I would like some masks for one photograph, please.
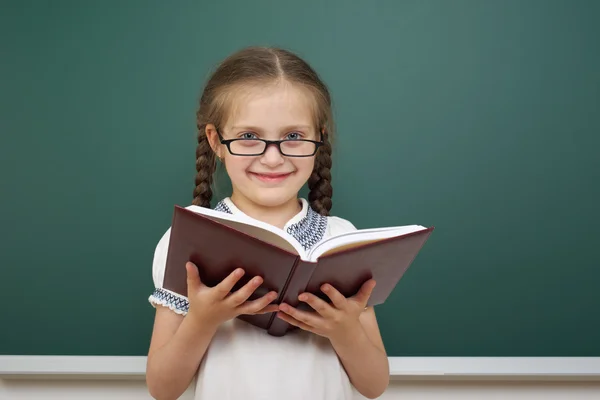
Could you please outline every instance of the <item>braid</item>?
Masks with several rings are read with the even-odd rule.
[[[324,137],[324,145],[319,148],[316,157],[313,171],[308,181],[308,185],[310,190],[309,197],[311,208],[321,215],[328,216],[332,206],[332,196],[331,175],[330,171],[332,164],[331,156],[332,148],[327,133]]]
[[[196,186],[193,192],[194,199],[191,204],[203,207],[210,208],[210,203],[213,195],[211,186],[212,184],[213,175],[216,166],[215,161],[215,155],[211,148],[206,135],[201,129],[198,136],[198,145],[196,151],[196,167],[197,173],[195,179]]]

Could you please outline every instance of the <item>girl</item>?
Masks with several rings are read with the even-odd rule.
[[[373,309],[364,307],[376,282],[367,281],[355,296],[346,298],[329,284],[320,288],[332,303],[324,302],[313,294],[303,293],[298,298],[311,307],[311,312],[302,311],[285,304],[272,304],[278,293],[268,293],[255,300],[247,300],[262,283],[258,276],[237,291],[230,292],[245,271],[238,269],[216,286],[208,287],[202,284],[197,268],[189,262],[186,266],[188,277],[188,297],[180,297],[161,288],[170,233],[167,229],[156,248],[153,263],[154,292],[149,300],[157,308],[147,362],[147,382],[151,395],[157,399],[177,399],[195,378],[195,399],[349,399],[357,392],[369,398],[379,397],[387,387],[389,379],[388,362]],[[218,202],[215,208],[223,212],[242,214],[274,225],[294,235],[307,249],[329,236],[356,229],[349,221],[328,215],[332,205],[330,136],[334,132],[330,96],[327,88],[307,63],[288,51],[272,48],[247,48],[232,55],[223,62],[209,80],[201,97],[197,118],[198,133],[196,186],[191,211],[198,207],[210,207],[212,177],[218,157],[232,181],[232,195]],[[271,337],[264,331],[238,319],[239,314],[271,313],[299,328],[281,337]],[[298,198],[299,191],[307,181],[310,189],[309,200]]]

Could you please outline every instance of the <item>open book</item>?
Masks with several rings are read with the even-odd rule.
[[[434,228],[414,225],[356,230],[325,239],[306,252],[295,238],[283,230],[243,215],[226,213],[202,207],[192,206],[185,208],[175,206],[170,235],[163,288],[187,297],[187,279],[185,264],[189,260],[197,265],[201,280],[208,286],[215,286],[238,267],[244,268],[245,274],[232,290],[236,290],[257,275],[263,277],[263,283],[250,299],[257,298],[272,290],[280,294],[274,303],[284,302],[303,309],[310,309],[308,305],[298,301],[297,296],[304,291],[310,292],[325,300],[330,301],[320,290],[322,283],[329,283],[347,297],[355,294],[363,283],[372,278],[376,280],[376,285],[369,300],[368,306],[382,304],[387,298],[429,237]],[[252,315],[243,315],[239,318],[268,331],[270,335],[281,336],[293,327],[272,314]]]

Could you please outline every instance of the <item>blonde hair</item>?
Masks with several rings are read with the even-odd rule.
[[[331,166],[331,136],[334,130],[330,95],[329,90],[309,64],[290,51],[278,48],[266,47],[247,47],[232,54],[221,63],[211,75],[202,93],[197,114],[198,145],[196,151],[196,168],[195,187],[193,193],[193,204],[209,208],[213,193],[212,189],[213,177],[216,167],[216,159],[208,141],[205,131],[206,125],[210,123],[218,127],[223,125],[231,110],[233,97],[242,86],[261,85],[283,81],[298,85],[310,91],[315,99],[313,110],[315,123],[319,130],[323,131],[324,145],[318,148],[313,171],[308,181],[309,193],[309,203],[314,210],[322,215],[328,215],[332,205]]]

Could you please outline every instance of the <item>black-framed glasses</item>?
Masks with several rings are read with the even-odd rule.
[[[262,139],[247,139],[243,138],[229,139],[224,139],[218,129],[217,131],[220,141],[220,143],[226,145],[230,154],[238,156],[259,156],[265,153],[268,146],[272,144],[276,145],[282,155],[290,157],[309,157],[315,155],[318,148],[324,144],[323,139],[323,132],[320,133],[321,139],[320,141],[301,139],[268,140]]]

